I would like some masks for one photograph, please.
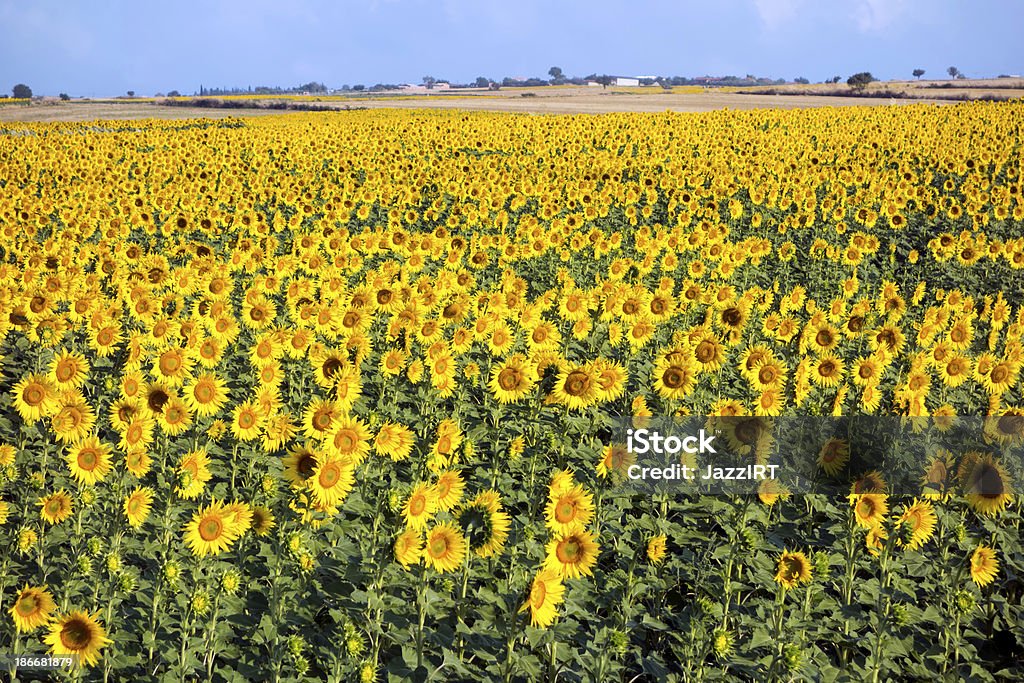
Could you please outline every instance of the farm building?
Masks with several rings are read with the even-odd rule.
[[[619,86],[623,86],[632,87],[639,86],[639,78],[629,77],[615,77],[614,81],[614,85]]]

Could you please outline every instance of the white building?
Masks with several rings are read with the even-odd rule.
[[[614,85],[619,86],[634,87],[639,86],[639,79],[632,77],[615,77],[614,81]]]

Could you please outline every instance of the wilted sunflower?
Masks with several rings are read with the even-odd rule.
[[[972,580],[979,586],[985,586],[993,582],[998,572],[999,567],[999,563],[994,549],[984,545],[979,545],[974,551],[970,559],[970,575]]]
[[[952,460],[952,455],[948,451],[940,450],[932,456],[922,478],[922,494],[927,498],[938,499],[950,496]]]
[[[27,585],[18,593],[13,606],[10,610],[16,631],[23,633],[31,632],[48,622],[55,608],[53,597],[48,591],[46,586],[33,587]]]
[[[98,618],[99,611],[91,615],[83,611],[73,611],[56,619],[50,627],[50,631],[44,639],[45,644],[50,645],[50,652],[56,656],[76,655],[80,664],[86,666],[94,666],[99,660],[100,649],[113,642],[106,637],[106,632]]]
[[[529,597],[520,610],[520,612],[530,609],[531,625],[540,628],[546,628],[557,618],[557,608],[564,599],[564,585],[558,573],[550,569],[540,569],[532,583]]]
[[[812,576],[812,566],[807,557],[801,552],[791,552],[785,549],[778,561],[775,581],[787,589],[792,589],[800,583],[810,583]]]

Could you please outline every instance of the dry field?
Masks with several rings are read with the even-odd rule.
[[[940,99],[926,97],[929,92],[948,97],[950,90],[922,91],[922,96],[910,100],[810,95],[744,94],[714,90],[699,92],[664,92],[654,89],[598,89],[581,87],[577,88],[554,88],[506,89],[496,92],[466,91],[455,94],[433,94],[417,97],[386,95],[354,97],[350,99],[311,100],[312,104],[340,108],[461,109],[479,111],[503,111],[527,113],[574,114],[593,114],[617,112],[702,112],[715,110],[788,109],[837,106],[905,104],[910,102],[945,103]],[[151,101],[93,102],[74,101],[68,102],[47,101],[29,106],[0,106],[0,121],[80,121],[96,119],[166,119],[263,115],[281,112],[257,108],[226,109],[159,106]]]

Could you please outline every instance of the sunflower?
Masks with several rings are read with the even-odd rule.
[[[802,583],[810,583],[812,576],[812,568],[809,559],[801,552],[791,552],[785,549],[778,561],[775,581],[787,589],[791,589]]]
[[[91,407],[78,390],[71,390],[62,394],[59,398],[59,409],[51,418],[51,429],[61,443],[74,443],[85,437],[95,425],[96,417]]]
[[[62,489],[54,493],[45,496],[39,499],[37,504],[41,507],[40,514],[41,518],[46,522],[50,524],[59,524],[70,516],[72,512],[72,500],[70,495],[66,490]]]
[[[816,383],[827,388],[833,388],[837,387],[842,379],[844,371],[842,360],[834,354],[830,353],[825,353],[812,362],[810,375],[812,380]]]
[[[970,560],[970,575],[973,582],[982,587],[986,586],[994,581],[999,569],[999,563],[994,549],[984,545],[979,545],[972,554]]]
[[[335,507],[344,500],[347,495],[353,488],[355,481],[353,460],[346,456],[329,456],[322,460],[307,481],[307,486],[311,493],[316,505],[326,508]]]
[[[163,432],[169,436],[176,436],[185,432],[192,425],[192,417],[187,404],[180,398],[176,396],[172,396],[165,404],[163,409],[158,418],[158,422]]]
[[[662,398],[679,400],[685,398],[692,390],[696,383],[696,371],[691,360],[679,351],[671,351],[660,356],[653,369],[654,388]]]
[[[865,544],[868,551],[872,556],[878,556],[888,538],[888,534],[883,525],[879,524],[869,529],[866,535]]]
[[[373,448],[379,455],[388,457],[394,461],[400,461],[406,459],[410,454],[415,441],[415,435],[407,426],[390,422],[382,424],[373,440]]]
[[[428,523],[438,509],[437,495],[434,487],[426,483],[422,483],[413,488],[403,507],[402,513],[408,527],[417,530],[425,529]]]
[[[851,504],[854,509],[855,520],[858,526],[866,529],[870,529],[882,523],[888,513],[887,495],[880,493],[865,493],[851,497]]]
[[[761,503],[770,507],[780,500],[787,500],[791,492],[786,487],[775,479],[766,478],[762,480],[758,486],[758,490],[757,494]]]
[[[258,536],[267,536],[276,524],[274,514],[268,507],[257,505],[252,508],[252,514],[251,527],[254,533]]]
[[[925,498],[935,499],[944,498],[950,494],[952,459],[952,455],[947,451],[941,450],[931,457],[922,479],[922,493]]]
[[[411,566],[420,562],[423,555],[423,539],[420,531],[411,528],[405,530],[396,540],[394,547],[394,551],[396,559],[405,569],[409,569]]]
[[[331,434],[325,442],[325,450],[337,456],[349,459],[353,465],[358,465],[363,461],[369,452],[370,446],[370,433],[368,429],[358,418],[346,417],[341,417],[333,422]]]
[[[59,656],[77,656],[79,664],[86,666],[93,666],[98,663],[101,649],[112,642],[106,637],[106,633],[98,617],[98,611],[91,615],[83,611],[73,611],[55,619],[43,641],[50,646],[50,653]]]
[[[599,546],[590,532],[577,528],[565,534],[560,534],[551,539],[547,545],[545,567],[554,571],[563,578],[577,578],[591,575],[599,553]]]
[[[73,351],[62,350],[56,354],[51,362],[48,377],[61,389],[70,389],[82,387],[87,379],[90,368],[88,361],[85,356],[80,353]]]
[[[58,410],[57,391],[48,377],[38,374],[33,374],[25,377],[16,384],[13,390],[15,408],[26,423],[31,423],[43,417],[51,415]]]
[[[317,398],[312,400],[305,409],[303,419],[303,430],[305,435],[310,438],[321,440],[325,439],[331,432],[335,421],[341,417],[342,412],[333,400],[321,399]]]
[[[876,471],[871,471],[862,475],[851,484],[850,494],[851,498],[858,495],[866,493],[884,493],[887,485],[884,479],[880,473]]]
[[[236,514],[226,506],[214,500],[211,504],[202,508],[194,514],[192,520],[184,527],[185,535],[184,540],[194,555],[201,557],[218,554],[228,549],[233,542],[240,536],[244,529],[240,530],[232,523],[236,521]]]
[[[226,403],[229,397],[229,393],[226,382],[216,375],[211,373],[206,373],[195,378],[185,389],[185,399],[190,409],[200,417],[209,417],[218,413]]]
[[[612,475],[625,476],[630,465],[635,464],[636,460],[635,454],[628,450],[624,444],[614,443],[605,446],[600,459],[596,467],[597,474],[604,479]]]
[[[535,384],[536,379],[530,366],[522,355],[515,354],[492,368],[488,387],[498,401],[503,404],[508,404],[521,400],[531,391]]]
[[[511,519],[508,513],[503,510],[499,492],[489,489],[479,493],[476,497],[459,510],[457,517],[460,525],[465,531],[470,549],[479,556],[485,558],[497,555],[502,551],[509,534]]]
[[[713,334],[707,331],[702,331],[691,337],[692,351],[692,357],[698,372],[712,372],[718,370],[724,362],[725,356],[725,348],[721,341]]]
[[[110,448],[95,436],[91,436],[84,439],[70,449],[65,458],[73,476],[80,484],[93,485],[103,480],[111,470]]]
[[[465,484],[458,471],[446,471],[440,473],[437,480],[434,485],[434,490],[437,503],[437,509],[440,511],[448,511],[453,509],[461,500],[465,488]]]
[[[125,467],[135,478],[140,478],[148,472],[151,466],[151,458],[145,448],[137,448],[126,451],[125,458]]]
[[[209,458],[205,450],[199,449],[187,453],[180,459],[177,467],[178,483],[174,492],[183,499],[191,500],[197,498],[203,491],[207,482],[213,477],[209,469]]]
[[[136,529],[140,528],[147,518],[150,512],[154,496],[153,490],[148,487],[137,487],[130,495],[125,498],[123,509],[129,524],[132,528]]]
[[[834,477],[839,473],[848,461],[850,453],[850,448],[848,442],[842,439],[834,438],[830,438],[822,447],[819,453],[817,462],[818,466],[830,476]]]
[[[284,478],[290,483],[293,490],[298,491],[306,489],[306,483],[316,469],[323,456],[315,449],[307,445],[296,444],[292,446],[288,455],[283,458],[284,469],[283,474]]]
[[[1012,489],[1010,477],[1000,462],[989,454],[975,454],[974,457],[966,458],[961,464],[959,475],[965,497],[972,508],[979,514],[993,516],[1001,512],[1012,501]]]
[[[851,378],[855,385],[863,388],[878,381],[883,370],[881,362],[877,356],[873,355],[861,358],[855,361],[851,370]]]
[[[918,550],[930,539],[933,534],[937,522],[937,518],[931,503],[927,500],[923,501],[915,499],[911,505],[906,506],[902,514],[897,520],[897,524],[904,524],[906,532],[909,536],[905,541],[904,537],[897,537],[897,544],[910,550]]]
[[[164,351],[154,359],[151,373],[153,377],[171,387],[177,387],[182,385],[191,372],[192,359],[182,348],[173,347]]]
[[[442,523],[431,528],[426,535],[423,559],[427,566],[441,573],[457,570],[465,560],[467,544],[465,538],[456,527],[448,523]]]
[[[564,601],[564,585],[561,578],[557,572],[551,569],[541,569],[534,578],[532,583],[529,597],[520,610],[520,612],[530,609],[531,625],[540,628],[546,628],[551,625],[557,616],[557,607]]]
[[[236,406],[232,412],[231,430],[235,437],[242,441],[251,441],[259,438],[261,426],[260,412],[254,402],[250,400],[241,403]]]
[[[48,622],[55,608],[53,597],[48,591],[46,586],[33,587],[27,585],[18,593],[13,606],[10,610],[14,623],[16,631],[20,633],[26,633],[34,631]]]
[[[549,497],[545,510],[547,527],[555,534],[563,535],[568,534],[577,529],[586,527],[593,517],[594,511],[592,494],[587,493],[581,485],[577,484],[570,487],[554,491]]]
[[[1024,410],[1017,408],[1010,408],[1001,415],[992,416],[985,418],[984,433],[990,439],[1002,445],[1018,445],[1024,442]]]
[[[646,552],[649,561],[653,564],[660,564],[665,558],[667,546],[667,537],[663,534],[649,538]]]

